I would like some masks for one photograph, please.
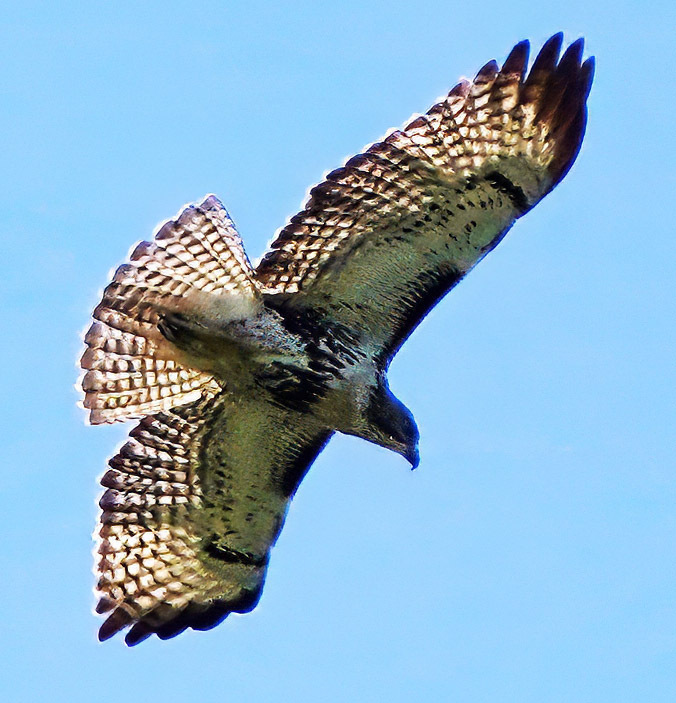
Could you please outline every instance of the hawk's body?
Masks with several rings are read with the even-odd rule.
[[[561,36],[547,41],[526,78],[527,42],[516,46],[501,69],[490,61],[471,83],[463,81],[427,113],[346,163],[313,190],[304,209],[283,229],[255,271],[250,265],[231,219],[214,195],[161,227],[153,242],[140,244],[106,289],[86,338],[87,350],[83,356],[85,403],[93,423],[142,418],[104,476],[97,611],[111,613],[99,632],[102,640],[132,623],[126,642],[133,645],[153,633],[169,638],[187,627],[206,630],[230,613],[250,610],[259,597],[271,548],[280,532],[291,497],[317,454],[335,431],[356,435],[396,451],[417,466],[417,428],[409,411],[390,393],[385,373],[400,345],[434,304],[500,241],[516,219],[536,204],[564,176],[577,154],[584,130],[593,63],[580,64],[582,42],[573,43],[558,63]]]

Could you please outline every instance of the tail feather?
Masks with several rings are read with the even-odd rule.
[[[154,242],[141,242],[132,252],[129,262],[118,268],[93,314],[94,321],[85,336],[86,349],[81,359],[81,366],[85,372],[81,384],[85,395],[83,404],[90,412],[89,419],[92,424],[120,421],[162,411],[197,400],[201,395],[217,393],[221,386],[212,375],[191,367],[190,362],[160,332],[163,311],[187,311],[213,297],[226,296],[256,301],[259,295],[250,265],[235,227],[221,203],[212,195],[199,205],[186,207],[176,219],[167,222],[157,231]]]

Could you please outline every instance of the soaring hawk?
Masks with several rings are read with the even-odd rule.
[[[189,628],[207,630],[231,613],[251,611],[260,597],[271,549],[283,525],[288,506],[305,473],[335,431],[355,435],[402,454],[414,468],[418,463],[418,431],[411,413],[389,390],[386,373],[393,356],[425,315],[480,259],[496,246],[510,228],[563,178],[578,154],[586,123],[586,101],[592,80],[593,58],[581,63],[583,40],[573,42],[559,60],[562,34],[548,39],[527,74],[529,42],[516,44],[501,68],[492,60],[470,81],[463,80],[425,113],[352,158],[313,188],[303,209],[286,224],[256,267],[250,265],[234,223],[213,194],[162,225],[151,242],[141,242],[114,275],[94,313],[82,358],[84,402],[92,424],[141,419],[103,475],[97,570],[98,612],[109,614],[98,633],[102,641],[130,625],[125,641],[132,646],[154,633],[164,640]]]

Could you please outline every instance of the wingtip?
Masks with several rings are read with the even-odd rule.
[[[141,621],[134,624],[134,625],[125,636],[125,644],[130,647],[136,646],[147,639],[153,634],[154,630]]]
[[[596,61],[594,55],[585,60],[580,69],[580,77],[583,95],[583,99],[586,100],[589,95],[595,72],[595,67]]]
[[[570,72],[578,69],[580,65],[584,48],[584,38],[580,37],[568,46],[560,60],[556,71],[561,75],[565,75]]]
[[[115,634],[131,624],[134,619],[131,615],[121,608],[117,608],[104,622],[99,629],[98,634],[98,638],[100,642],[104,642],[114,636]]]
[[[213,193],[208,193],[202,200],[199,204],[198,207],[205,211],[214,210],[220,210],[225,208],[219,198]]]
[[[516,74],[520,73],[523,77],[524,72],[527,65],[530,52],[530,41],[524,40],[515,45],[502,66],[501,71],[502,74]]]
[[[95,607],[95,612],[98,614],[104,614],[112,610],[116,605],[115,601],[105,596],[101,596]]]
[[[494,79],[500,69],[498,63],[495,59],[491,59],[480,68],[474,78],[474,84],[481,83],[488,83]]]
[[[172,639],[189,628],[198,631],[205,631],[213,628],[219,624],[234,610],[238,612],[247,612],[254,608],[260,596],[260,589],[252,593],[246,592],[239,602],[227,603],[218,600],[208,603],[191,603],[181,611],[168,606],[155,609],[148,620],[145,616],[138,620],[121,608],[116,608],[101,626],[98,633],[99,642],[106,641],[122,630],[131,625],[124,638],[125,644],[129,647],[133,647],[145,641],[154,634],[162,640]],[[104,609],[97,608],[97,613],[105,612],[110,609],[109,604],[113,602],[106,598]]]
[[[460,81],[449,91],[448,96],[449,98],[462,97],[460,98],[466,97],[472,84],[468,80],[464,79]]]
[[[549,38],[544,44],[538,53],[531,69],[530,75],[532,76],[541,70],[551,70],[556,66],[560,53],[563,42],[563,32],[558,32]]]
[[[563,31],[559,31],[551,36],[544,44],[542,50],[543,51],[556,50],[557,57],[563,44],[564,36]]]

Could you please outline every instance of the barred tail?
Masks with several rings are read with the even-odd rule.
[[[83,403],[92,424],[122,421],[162,411],[197,400],[201,396],[215,393],[222,387],[211,375],[191,367],[180,351],[163,336],[158,326],[163,311],[181,312],[191,309],[190,295],[204,296],[235,295],[254,301],[258,295],[250,265],[235,227],[222,205],[215,196],[210,196],[199,205],[186,207],[176,219],[165,223],[158,231],[153,242],[141,242],[130,255],[130,262],[119,267],[93,314],[95,320],[85,336],[86,349],[80,363],[85,372],[81,384],[85,395]]]

